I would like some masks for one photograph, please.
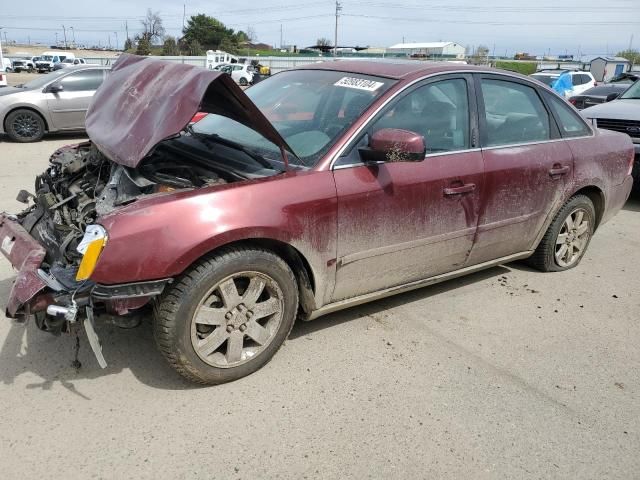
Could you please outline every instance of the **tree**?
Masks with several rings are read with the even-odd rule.
[[[232,49],[237,49],[237,40],[234,36],[234,30],[226,27],[223,23],[212,17],[202,14],[198,14],[189,18],[186,26],[183,31],[185,41],[189,45],[196,41],[205,48],[210,49],[221,49],[221,45],[225,39],[227,47],[230,43],[234,48]]]
[[[162,51],[162,55],[169,56],[174,56],[180,54],[177,43],[175,38],[171,36],[167,36],[164,40]]]
[[[128,37],[125,41],[124,46],[124,51],[128,51],[133,50],[134,44],[133,46],[133,41],[129,38]]]
[[[146,33],[141,35],[142,36],[137,36],[136,39],[137,40],[136,55],[140,55],[145,56],[149,55],[151,52],[151,43]]]
[[[193,40],[187,43],[187,48],[189,55],[194,56],[199,56],[204,54],[204,51],[202,46],[197,40]]]
[[[635,65],[640,64],[640,51],[633,49],[628,49],[617,53],[617,56],[625,58],[631,62],[632,66]]]
[[[316,45],[322,47],[328,47],[332,46],[332,44],[331,40],[323,37],[317,39]]]
[[[144,29],[144,34],[151,43],[158,42],[164,37],[165,31],[161,17],[159,16],[159,12],[154,12],[150,9],[148,9],[145,18],[141,22]]]

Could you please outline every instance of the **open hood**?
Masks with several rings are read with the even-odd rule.
[[[270,122],[227,74],[194,66],[158,60],[153,58],[122,54],[116,62],[104,82],[95,94],[86,115],[86,131],[91,140],[111,161],[134,168],[149,154],[158,143],[177,134],[187,126],[194,115],[199,111],[222,115],[253,129],[278,146],[285,156],[286,143]]]

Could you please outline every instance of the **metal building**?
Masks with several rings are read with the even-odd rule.
[[[631,69],[630,61],[622,57],[606,56],[598,57],[591,60],[590,65],[590,71],[596,80],[599,82],[607,81],[614,77]]]
[[[456,58],[461,59],[465,57],[465,47],[453,42],[426,42],[424,43],[402,43],[391,46],[387,48],[387,53],[400,53],[412,56],[439,57]]]

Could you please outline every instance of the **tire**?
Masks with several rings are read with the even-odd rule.
[[[154,336],[159,349],[172,367],[185,378],[196,383],[212,385],[232,381],[246,376],[258,370],[270,360],[288,336],[296,318],[298,307],[298,288],[293,272],[283,260],[272,252],[258,248],[233,248],[224,249],[199,261],[172,284],[155,303],[154,320]],[[196,318],[210,323],[196,322]]]
[[[526,261],[530,265],[544,272],[561,271],[576,267],[584,256],[594,232],[596,217],[595,209],[592,201],[586,195],[576,195],[568,200],[557,213],[533,255]]]
[[[247,86],[248,84],[247,78],[241,77],[239,81],[240,86]]]
[[[40,114],[28,109],[17,109],[8,114],[5,120],[5,131],[13,141],[22,143],[35,142],[41,140],[45,132],[45,124],[44,120]]]

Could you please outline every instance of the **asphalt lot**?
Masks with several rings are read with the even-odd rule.
[[[81,348],[82,369],[71,368],[73,341],[68,336],[59,338],[0,319],[0,454],[2,479],[25,478],[324,478],[503,478],[636,479],[640,468],[640,274],[640,200],[630,201],[619,215],[598,231],[581,266],[565,273],[541,274],[519,264],[509,265],[296,325],[290,338],[271,363],[252,376],[227,385],[205,388],[191,386],[174,373],[155,349],[149,324],[128,331],[104,324],[99,329],[109,367],[101,371],[84,341]],[[83,137],[54,137],[37,144],[21,145],[0,140],[0,210],[15,211],[21,207],[13,198],[20,188],[32,189],[34,176],[43,170],[53,149]],[[0,258],[0,304],[6,299],[14,276],[8,262]]]

